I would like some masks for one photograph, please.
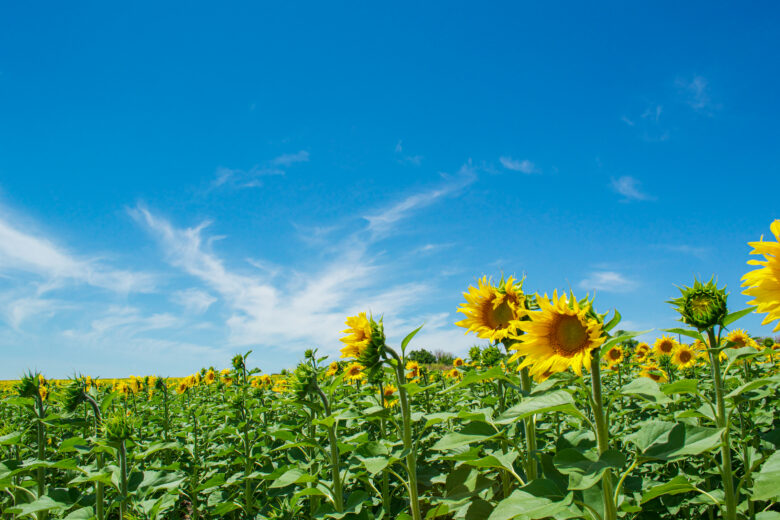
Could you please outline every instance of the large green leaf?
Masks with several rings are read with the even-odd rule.
[[[753,500],[766,500],[777,499],[780,495],[780,451],[775,451],[762,465],[760,471],[756,474],[753,490]]]
[[[673,423],[656,420],[649,420],[640,424],[637,432],[627,436],[627,440],[634,443],[640,451],[642,458],[670,461],[688,456],[697,455],[716,448],[721,444],[723,430],[695,426],[684,423]]]
[[[499,434],[499,432],[491,425],[481,421],[472,421],[458,431],[446,434],[433,445],[431,449],[439,451],[444,451],[453,449],[479,442],[483,442]]]
[[[667,483],[652,487],[642,495],[641,503],[643,504],[660,496],[665,495],[674,495],[698,490],[685,476],[680,475],[680,476],[675,477]]]
[[[624,454],[616,450],[609,450],[597,457],[569,447],[560,451],[554,456],[553,461],[556,469],[561,473],[569,476],[568,490],[580,490],[589,488],[599,481],[606,470],[611,468],[618,470],[625,466],[626,458]]]
[[[559,390],[548,393],[532,397],[525,399],[519,404],[510,408],[498,417],[495,423],[500,424],[508,424],[532,415],[553,412],[560,412],[584,419],[583,415],[577,408],[574,400],[572,396],[569,392],[563,390]]]
[[[658,404],[663,404],[671,402],[671,399],[662,391],[657,383],[651,379],[646,377],[640,377],[621,387],[621,393],[625,395],[635,395],[647,401]]]
[[[564,501],[555,502],[546,498],[535,496],[520,490],[515,490],[510,496],[500,501],[488,518],[488,520],[508,520],[519,518],[531,520],[542,519],[550,517],[561,518],[575,518],[577,515],[569,509],[568,504]]]

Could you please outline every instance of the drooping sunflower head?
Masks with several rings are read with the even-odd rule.
[[[759,349],[759,344],[742,329],[737,329],[732,331],[726,336],[726,340],[730,342],[734,343],[733,348],[751,347]]]
[[[654,344],[654,349],[655,353],[659,356],[671,356],[679,345],[677,341],[673,338],[665,335],[656,340]]]
[[[705,284],[695,280],[693,287],[680,287],[681,296],[668,302],[674,305],[681,316],[681,321],[700,330],[704,330],[714,326],[722,324],[728,312],[727,307],[727,293],[724,288],[719,288],[713,278]]]
[[[668,381],[668,377],[665,371],[658,366],[659,365],[653,363],[643,366],[640,372],[640,376],[649,378],[659,383],[664,383]]]
[[[317,373],[311,365],[307,363],[300,363],[296,368],[290,381],[293,392],[299,400],[305,400],[309,395],[314,394],[317,390]]]
[[[694,366],[701,353],[690,346],[686,344],[680,344],[674,352],[672,356],[671,361],[674,365],[681,369],[689,368]]]
[[[519,368],[531,367],[529,373],[535,377],[547,373],[551,374],[563,371],[571,367],[577,375],[581,375],[583,367],[589,368],[592,358],[592,351],[601,346],[605,340],[601,322],[595,317],[589,301],[580,302],[572,295],[568,298],[565,292],[560,295],[555,291],[552,298],[536,296],[541,310],[528,312],[528,320],[518,321],[518,327],[524,334],[515,337],[518,341],[509,348],[517,352],[508,360],[511,362],[521,357],[525,357]]]
[[[763,241],[763,235],[759,242],[750,242],[749,244],[753,249],[750,255],[763,255],[765,260],[749,260],[748,265],[762,266],[745,274],[742,278],[742,286],[747,288],[742,293],[754,298],[748,304],[757,306],[757,312],[767,314],[761,324],[765,325],[777,320],[774,332],[780,331],[780,218],[769,225],[776,241]]]
[[[622,348],[619,346],[614,346],[608,350],[605,356],[608,364],[610,367],[619,365],[623,360],[624,354]]]
[[[501,279],[498,286],[494,286],[488,277],[484,276],[477,281],[477,287],[470,286],[467,292],[463,293],[466,303],[462,303],[457,311],[465,315],[465,319],[459,321],[455,324],[467,329],[466,333],[473,332],[479,337],[493,341],[502,341],[516,332],[518,322],[527,312],[525,295],[522,290],[522,280],[518,281],[511,276],[505,280]]]

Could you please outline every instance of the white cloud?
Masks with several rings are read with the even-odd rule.
[[[403,153],[404,149],[400,139],[395,146],[395,153],[397,157],[399,162],[403,164],[411,164],[415,166],[420,166],[423,156],[419,155],[409,155]]]
[[[683,96],[687,104],[696,111],[707,113],[716,107],[713,103],[710,94],[710,90],[706,78],[698,75],[689,80],[681,78],[677,79],[676,84]]]
[[[517,160],[507,156],[503,156],[499,158],[501,165],[508,169],[514,171],[518,171],[527,174],[538,173],[538,169],[535,167],[534,163],[528,160]]]
[[[376,236],[388,232],[398,222],[407,217],[415,211],[431,205],[443,198],[457,193],[475,181],[476,175],[471,165],[467,164],[462,167],[454,178],[447,178],[443,185],[434,189],[414,194],[409,196],[379,213],[362,217],[368,222],[368,230]]]
[[[217,299],[208,293],[199,289],[191,288],[189,289],[175,292],[172,296],[172,301],[184,307],[189,313],[201,314],[205,312]]]
[[[214,179],[212,183],[212,188],[215,188],[226,185],[236,188],[244,188],[261,187],[263,184],[260,178],[270,176],[282,176],[286,174],[286,169],[295,164],[309,161],[310,155],[308,151],[302,150],[295,153],[283,154],[261,164],[255,165],[248,170],[229,168],[221,166],[217,168]]]
[[[623,176],[619,178],[610,180],[612,189],[624,197],[623,202],[627,202],[633,200],[653,200],[653,197],[645,193],[641,189],[641,185],[640,181],[633,177],[629,176]]]
[[[579,283],[579,287],[586,290],[598,290],[606,292],[614,292],[618,293],[629,292],[635,289],[639,285],[635,281],[628,279],[623,275],[614,271],[597,271],[590,274],[588,278],[584,279]]]
[[[39,292],[70,282],[89,285],[120,293],[141,292],[151,292],[154,288],[154,278],[149,274],[112,268],[96,257],[84,257],[72,254],[49,239],[38,234],[21,230],[0,216],[0,273],[21,272],[36,275],[43,284],[38,286]]]
[[[668,251],[681,253],[693,256],[702,259],[706,258],[711,251],[711,247],[696,246],[685,244],[663,244],[658,246],[659,247]]]

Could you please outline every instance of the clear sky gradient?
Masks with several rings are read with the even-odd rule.
[[[481,4],[475,3],[195,3],[12,3],[0,7],[0,378],[14,378],[31,368],[59,378],[77,371],[107,378],[136,374],[185,375],[207,365],[226,367],[232,354],[253,349],[252,363],[269,372],[293,366],[307,347],[336,354],[345,316],[365,309],[384,316],[388,338],[396,342],[419,324],[427,324],[412,346],[463,352],[477,340],[454,325],[462,292],[481,275],[526,274],[527,291],[551,292],[554,288],[594,293],[597,310],[619,309],[629,330],[676,327],[676,314],[665,301],[677,294],[676,286],[715,275],[729,287],[731,309],[745,307],[738,280],[748,269],[748,241],[757,240],[780,215],[779,14],[777,4],[725,2]],[[739,323],[753,334],[771,334],[755,314]]]

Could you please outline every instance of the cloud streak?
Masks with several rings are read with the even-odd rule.
[[[534,163],[526,159],[522,160],[518,160],[507,156],[503,156],[499,158],[499,160],[503,167],[512,171],[516,171],[526,174],[540,173],[539,172]]]
[[[235,188],[246,188],[259,187],[263,185],[261,178],[271,176],[282,176],[286,174],[287,169],[295,164],[309,162],[310,155],[308,151],[302,150],[295,153],[283,154],[261,164],[256,165],[248,170],[228,168],[222,166],[218,167],[211,188],[218,188],[224,186],[229,186]]]
[[[635,281],[628,279],[620,273],[613,271],[597,271],[591,273],[588,277],[584,279],[579,283],[579,287],[586,290],[597,290],[606,292],[621,293],[632,292],[639,285]]]
[[[621,202],[640,201],[647,201],[654,200],[654,198],[641,190],[641,182],[636,178],[629,176],[622,176],[616,179],[612,178],[610,185],[614,191],[623,196]]]

